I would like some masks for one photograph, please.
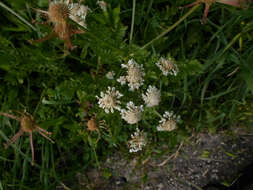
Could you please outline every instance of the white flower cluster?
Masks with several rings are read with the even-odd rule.
[[[123,109],[121,109],[121,115],[124,120],[128,123],[130,124],[134,124],[140,121],[142,117],[143,106],[142,105],[140,106],[135,106],[133,102],[131,101],[127,103],[127,110]]]
[[[102,92],[100,94],[101,97],[96,96],[96,97],[99,101],[98,100],[99,107],[103,108],[107,114],[108,113],[111,111],[112,114],[114,111],[114,109],[119,110],[120,110],[120,105],[119,107],[120,101],[119,99],[123,96],[119,91],[116,91],[114,87],[108,87],[108,91],[107,89],[106,93]]]
[[[97,97],[99,100],[99,107],[103,108],[106,113],[112,112],[113,113],[115,109],[120,111],[121,116],[127,123],[132,125],[138,123],[142,119],[143,105],[137,106],[131,101],[128,102],[125,109],[120,108],[121,103],[119,99],[123,96],[119,91],[116,91],[114,87],[108,87],[107,93],[101,92],[101,97]],[[143,77],[145,76],[144,70],[142,65],[137,64],[133,59],[130,59],[127,64],[122,64],[121,67],[127,69],[127,75],[119,78],[116,80],[122,85],[127,83],[130,91],[133,91],[140,88],[143,85],[144,81]],[[180,116],[175,115],[172,111],[170,112],[166,111],[163,115],[162,119],[159,121],[159,125],[157,127],[157,131],[171,131],[177,129],[177,124],[180,120]],[[151,107],[159,105],[161,101],[161,91],[154,86],[149,85],[145,93],[142,94],[142,99],[144,100],[146,107]],[[143,149],[143,148],[147,143],[146,138],[146,134],[142,131],[137,128],[135,133],[131,135],[131,139],[129,142],[129,152],[137,152]],[[161,58],[156,65],[162,70],[163,74],[167,76],[169,74],[176,76],[178,72],[178,67],[170,57],[168,60]],[[111,71],[106,74],[106,78],[110,79],[110,80],[114,79],[115,73],[114,71]]]
[[[160,90],[159,90],[154,86],[149,85],[148,89],[147,90],[146,94],[142,94],[142,97],[145,102],[145,103],[147,107],[151,107],[159,105],[161,99],[161,95]]]
[[[102,10],[105,11],[107,10],[107,7],[106,2],[102,1],[97,1],[97,3]]]
[[[156,64],[159,68],[162,71],[163,75],[167,76],[168,74],[176,76],[179,71],[178,67],[172,59],[173,58],[170,58],[167,60],[162,57],[161,57],[157,63]]]
[[[177,122],[181,121],[180,120],[180,116],[175,115],[173,111],[169,112],[167,111],[163,114],[163,118],[159,121],[160,125],[158,127],[157,125],[157,130],[160,131],[171,131],[177,128]]]
[[[80,25],[86,28],[85,20],[88,12],[90,9],[89,10],[88,6],[85,6],[78,3],[69,3],[69,0],[65,1],[68,6],[68,7],[70,11],[69,17],[74,21]]]
[[[127,68],[128,71],[126,76],[121,76],[117,81],[121,83],[121,85],[127,84],[125,83],[128,82],[129,89],[130,91],[134,91],[135,89],[139,89],[140,86],[143,85],[144,80],[143,78],[145,75],[143,67],[143,65],[140,65],[136,63],[132,58],[131,60],[129,60],[127,64],[121,64],[122,69],[123,68]]]
[[[131,139],[132,138],[129,142],[130,149],[129,150],[130,153],[135,152],[141,151],[142,149],[146,144],[146,134],[141,131],[140,131],[137,127],[136,132],[133,132],[135,133],[131,135]]]

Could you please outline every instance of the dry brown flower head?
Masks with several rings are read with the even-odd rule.
[[[104,120],[98,121],[96,118],[96,116],[92,116],[90,119],[86,120],[87,130],[91,133],[88,137],[90,140],[91,136],[90,138],[91,134],[93,134],[95,131],[98,135],[98,139],[97,137],[96,144],[100,139],[101,137],[100,128],[106,128],[105,126],[105,122]],[[83,132],[85,131],[81,131],[81,135]],[[82,122],[81,123],[82,125]]]
[[[48,14],[49,18],[50,21],[56,24],[57,23],[62,23],[66,22],[67,17],[68,19],[69,14],[70,10],[69,12],[68,6],[64,3],[50,3],[48,10]]]
[[[3,146],[6,148],[11,144],[12,144],[17,140],[18,140],[20,136],[21,136],[25,133],[29,133],[30,139],[30,143],[32,154],[32,166],[34,163],[34,150],[32,137],[32,133],[36,131],[41,135],[52,143],[54,143],[55,142],[48,137],[51,133],[41,128],[37,125],[36,124],[33,116],[25,111],[24,112],[20,112],[16,111],[22,116],[18,117],[16,116],[8,113],[2,112],[0,112],[0,115],[2,115],[18,121],[20,122],[20,130]]]
[[[98,125],[96,120],[93,116],[89,121],[88,119],[87,126],[88,126],[88,130],[93,132],[94,131],[100,131],[98,129]]]
[[[73,50],[77,46],[73,46],[71,42],[71,36],[74,34],[82,34],[84,30],[77,29],[73,29],[73,25],[69,22],[68,18],[69,18],[70,11],[67,5],[63,2],[51,2],[51,0],[49,0],[49,6],[48,11],[38,10],[40,9],[34,9],[36,10],[41,13],[42,13],[48,17],[48,22],[54,23],[53,24],[53,32],[50,34],[38,40],[34,40],[30,42],[42,42],[47,40],[55,36],[56,36],[65,42],[66,49],[69,50]]]

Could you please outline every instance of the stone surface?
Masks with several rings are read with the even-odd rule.
[[[176,157],[171,157],[171,155],[164,155],[158,158],[149,158],[141,161],[139,156],[132,159],[124,158],[120,153],[116,154],[112,157],[108,158],[99,171],[95,170],[95,175],[91,175],[87,174],[90,182],[93,182],[93,189],[116,190],[133,189],[152,190],[199,190],[206,185],[220,183],[232,184],[238,177],[239,172],[248,165],[253,162],[253,136],[245,134],[229,135],[223,133],[214,135],[201,133],[184,142]],[[105,169],[110,172],[111,175],[110,180],[106,180],[100,172]],[[166,149],[166,147],[162,147],[161,150]],[[166,162],[169,157],[171,158]]]

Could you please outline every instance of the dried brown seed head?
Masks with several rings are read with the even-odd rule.
[[[33,132],[36,128],[34,120],[32,116],[30,115],[25,115],[21,117],[20,120],[21,128],[24,130],[22,131],[29,132]]]
[[[98,130],[97,126],[97,122],[95,118],[92,118],[87,122],[88,130],[93,131]]]
[[[68,6],[64,3],[56,2],[54,2],[49,5],[49,9],[48,12],[50,21],[54,23],[62,23],[66,22],[66,18],[67,19],[69,15],[69,11]]]

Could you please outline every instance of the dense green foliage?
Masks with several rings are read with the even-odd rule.
[[[44,36],[52,30],[52,25],[44,25],[38,23],[47,20],[32,8],[47,10],[48,6],[47,0],[13,0],[2,2],[22,18],[33,24],[33,28],[2,6],[0,6],[0,103],[1,112],[9,112],[9,110],[17,110],[21,112],[25,109],[34,116],[36,123],[41,127],[53,133],[51,137],[56,143],[52,144],[40,135],[34,135],[35,161],[35,166],[30,166],[31,158],[29,136],[24,135],[12,145],[6,149],[1,145],[19,131],[19,123],[7,117],[0,116],[0,189],[40,189],[54,189],[62,182],[76,180],[76,173],[85,171],[91,167],[99,167],[101,162],[116,151],[120,151],[127,156],[132,157],[141,153],[144,157],[153,153],[161,154],[158,147],[162,144],[167,144],[170,151],[177,144],[194,133],[201,131],[215,132],[236,124],[252,122],[253,64],[253,8],[243,10],[217,3],[212,6],[208,18],[207,22],[204,26],[200,21],[203,11],[202,5],[180,23],[170,32],[161,36],[151,44],[145,45],[158,36],[186,14],[189,9],[179,9],[191,1],[182,0],[142,0],[136,2],[134,19],[132,19],[133,1],[107,0],[107,11],[101,10],[94,0],[86,0],[82,2],[90,8],[86,20],[87,28],[81,28],[85,33],[71,36],[72,44],[78,47],[68,52],[64,46],[64,42],[56,37],[43,42],[31,44],[30,39],[38,39]],[[129,153],[128,142],[137,126],[128,124],[121,118],[119,111],[108,114],[98,106],[97,96],[109,86],[115,86],[123,95],[122,102],[123,106],[132,99],[137,105],[143,104],[140,94],[145,92],[149,85],[154,85],[161,90],[162,98],[160,105],[155,108],[144,108],[143,118],[138,124],[139,128],[146,132],[148,141],[143,151],[136,153]],[[144,85],[136,92],[129,91],[127,86],[122,86],[115,80],[125,74],[126,70],[121,68],[121,63],[125,63],[132,58],[144,67],[146,75]],[[167,110],[172,110],[181,116],[181,121],[178,125],[178,129],[171,132],[157,132],[156,127],[159,123],[159,114],[163,114]],[[155,64],[161,56],[175,59],[180,71],[177,76],[163,76]],[[99,131],[89,131],[86,122],[95,116],[99,126]],[[113,70],[116,74],[114,80],[108,80],[105,76],[107,72]],[[78,189],[77,184],[70,183],[70,189]],[[70,21],[74,27],[79,28],[76,23]],[[101,137],[97,143],[100,133]]]

